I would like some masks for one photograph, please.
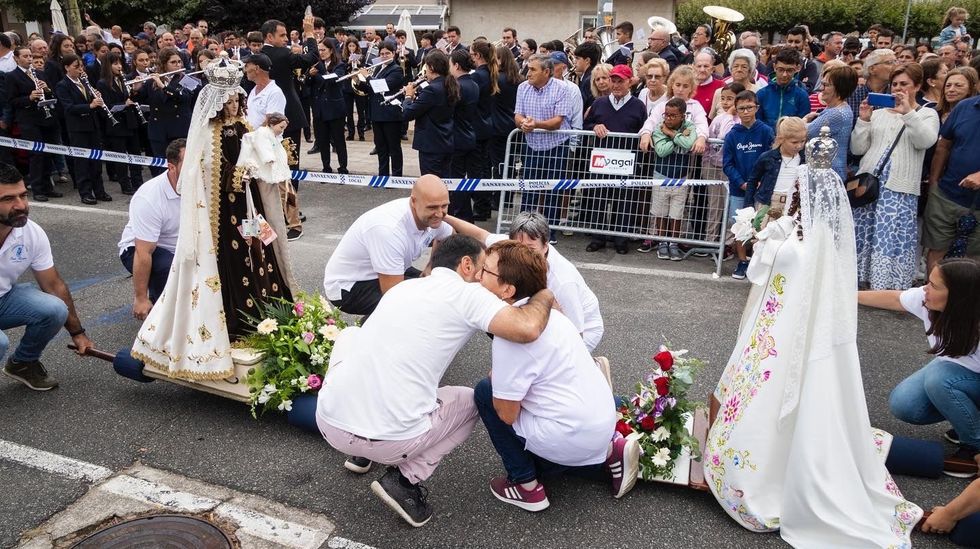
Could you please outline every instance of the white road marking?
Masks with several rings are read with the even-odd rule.
[[[189,513],[200,513],[211,510],[218,506],[221,501],[173,489],[165,485],[126,475],[122,475],[112,478],[96,488],[119,496],[156,506],[161,506]]]
[[[101,481],[113,475],[113,471],[109,469],[38,449],[6,441],[0,440],[0,459],[6,460],[71,479],[89,482],[96,482]]]
[[[214,512],[220,517],[232,520],[240,526],[241,532],[278,544],[299,549],[320,547],[328,538],[327,534],[319,530],[311,528],[295,523],[279,519],[245,508],[232,504],[225,503],[217,507]]]
[[[338,536],[333,536],[328,542],[327,547],[331,549],[375,549],[374,547]]]
[[[81,212],[114,216],[119,217],[128,217],[128,210],[118,210],[61,204],[42,203],[30,202],[30,208],[74,211]]]

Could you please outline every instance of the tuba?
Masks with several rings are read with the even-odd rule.
[[[712,35],[710,44],[723,59],[726,59],[733,49],[736,43],[736,37],[732,29],[734,24],[744,20],[744,15],[737,11],[732,9],[720,6],[705,6],[702,11],[712,18]]]
[[[596,28],[595,31],[597,41],[601,48],[602,52],[600,60],[604,62],[617,51],[620,49],[620,45],[616,39],[614,27],[610,25],[606,25]]]

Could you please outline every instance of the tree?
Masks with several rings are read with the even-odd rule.
[[[159,23],[172,23],[199,14],[206,0],[89,0],[79,3],[83,10],[91,15],[96,22],[108,26],[116,24],[131,32],[140,31],[143,22],[150,20]],[[10,8],[20,13],[23,20],[31,20],[50,21],[50,0],[0,0],[0,8]],[[61,1],[62,9],[67,9],[67,2]]]
[[[224,0],[208,2],[202,13],[214,29],[237,29],[241,31],[257,30],[264,21],[274,19],[284,22],[289,29],[300,29],[306,6],[310,4],[314,15],[323,18],[328,27],[345,23],[356,13],[375,0],[265,0],[256,2],[255,0]]]

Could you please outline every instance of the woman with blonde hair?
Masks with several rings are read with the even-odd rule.
[[[613,66],[605,63],[600,63],[593,68],[591,76],[591,89],[594,99],[609,95],[611,92],[610,72]]]

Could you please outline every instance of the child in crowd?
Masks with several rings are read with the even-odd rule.
[[[960,7],[950,7],[945,14],[942,24],[943,27],[939,36],[939,43],[940,47],[948,44],[954,44],[961,41],[964,41],[969,44],[973,41],[966,29],[965,23],[969,16],[968,11]]]
[[[735,108],[739,121],[726,136],[723,148],[723,170],[729,181],[729,193],[728,216],[733,219],[737,210],[751,205],[753,190],[749,192],[749,182],[756,164],[763,153],[771,148],[774,139],[773,130],[767,125],[757,119],[758,104],[755,92],[745,90],[736,95]],[[743,280],[749,263],[744,245],[736,240],[734,249],[740,261],[731,277]]]
[[[690,162],[692,148],[699,139],[693,123],[686,119],[687,104],[685,100],[675,96],[666,102],[662,122],[652,134],[655,156],[654,165],[658,178],[679,179],[686,177]],[[678,238],[680,232],[688,191],[688,187],[657,187],[653,188],[651,214],[654,219],[655,235]],[[657,258],[681,261],[684,257],[677,244],[661,241],[658,246]]]
[[[775,138],[772,149],[762,154],[757,161],[747,185],[747,203],[754,203],[757,210],[767,207],[774,212],[787,212],[795,192],[799,167],[804,161],[803,151],[807,138],[806,123],[799,117],[784,117],[777,121]],[[781,215],[773,213],[774,218]]]

